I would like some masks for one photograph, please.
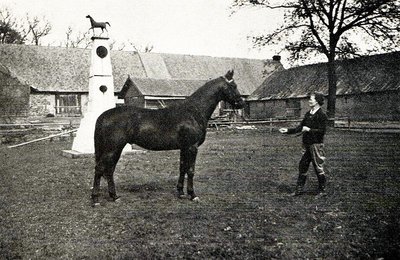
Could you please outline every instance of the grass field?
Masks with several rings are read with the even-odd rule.
[[[199,203],[174,197],[178,175],[179,151],[152,152],[124,155],[119,162],[115,173],[117,193],[122,197],[119,203],[108,202],[106,186],[102,181],[101,205],[93,209],[90,205],[90,192],[95,164],[92,158],[69,159],[61,156],[62,150],[71,148],[71,140],[35,143],[12,149],[0,145],[0,259],[163,259],[167,258],[196,259],[317,259],[400,259],[400,134],[362,133],[330,130],[326,137],[328,184],[326,197],[316,197],[317,179],[311,170],[305,196],[291,197],[297,175],[297,165],[302,153],[299,137],[284,136],[266,129],[253,130],[226,130],[209,132],[205,143],[200,148],[196,166],[195,189],[200,199]]]

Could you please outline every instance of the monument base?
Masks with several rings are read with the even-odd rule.
[[[79,128],[73,141],[72,148],[70,149],[78,152],[83,153],[93,154],[94,152],[94,134],[96,121],[101,112],[87,112],[81,120],[81,122]]]
[[[94,153],[89,153],[81,152],[74,150],[63,150],[62,152],[62,156],[73,159],[80,158],[94,158]],[[122,152],[122,156],[125,155],[141,153],[146,153],[146,150],[136,149],[132,149],[131,145],[129,144],[127,144],[123,150]]]
[[[73,150],[63,150],[62,152],[62,156],[65,157],[73,159],[80,158],[94,158],[94,154],[92,153],[83,153]]]

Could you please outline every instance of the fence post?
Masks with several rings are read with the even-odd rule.
[[[270,129],[270,133],[272,133],[272,118],[269,118],[270,124],[269,122]]]
[[[70,118],[70,122],[69,129],[72,129],[73,128],[72,121]],[[73,132],[70,132],[70,137],[73,138]]]

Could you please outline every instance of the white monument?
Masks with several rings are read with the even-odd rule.
[[[72,150],[64,151],[65,156],[76,157],[87,154],[90,155],[94,154],[94,134],[96,119],[105,111],[115,107],[116,100],[114,96],[114,88],[109,43],[109,37],[97,37],[93,36],[92,40],[91,61],[89,77],[89,90],[87,110],[82,119],[79,128],[73,141]],[[128,144],[123,151],[129,151],[131,147]]]
[[[83,118],[82,118],[80,126],[73,141],[72,150],[80,153],[89,154],[94,154],[94,132],[96,120],[100,114],[107,110],[115,107],[114,87],[113,80],[108,38],[96,37],[92,37],[91,63],[89,77],[89,90],[87,110]]]

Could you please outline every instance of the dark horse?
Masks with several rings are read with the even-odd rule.
[[[95,144],[95,156],[96,162],[93,188],[91,197],[93,205],[98,205],[100,182],[102,176],[107,180],[109,195],[114,202],[117,198],[113,174],[117,163],[124,147],[127,143],[136,144],[146,149],[153,150],[180,150],[180,174],[177,186],[178,197],[183,197],[184,180],[187,173],[187,192],[192,200],[197,200],[193,186],[193,179],[195,171],[195,164],[198,148],[205,140],[208,121],[220,100],[228,101],[234,108],[243,108],[244,102],[233,79],[233,70],[227,72],[225,76],[209,81],[195,92],[182,103],[165,108],[154,110],[129,106],[117,107],[109,110],[100,115],[96,123],[94,140]]]
[[[111,25],[107,22],[97,22],[89,15],[88,15],[85,17],[90,19],[91,26],[92,27],[88,30],[93,29],[94,32],[94,28],[101,28],[101,29],[103,33],[104,29],[107,31],[106,25]]]

